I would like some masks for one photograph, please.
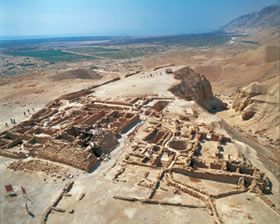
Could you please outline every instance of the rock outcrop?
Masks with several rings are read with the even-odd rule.
[[[252,130],[269,138],[272,138],[274,143],[279,142],[279,127],[278,129],[280,119],[279,110],[279,78],[275,77],[262,83],[256,82],[252,83],[246,87],[242,88],[236,96],[233,102],[233,109],[238,112],[240,112],[243,120],[247,120],[249,125]]]
[[[225,104],[220,100],[213,95],[212,88],[210,83],[206,78],[206,77],[197,73],[192,69],[188,67],[184,67],[174,73],[174,78],[180,80],[181,80],[180,84],[174,86],[169,89],[173,94],[179,97],[189,101],[195,101],[206,109],[210,111],[211,110],[215,110],[226,109],[226,104]]]

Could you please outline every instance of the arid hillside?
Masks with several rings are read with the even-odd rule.
[[[279,136],[279,123],[280,119],[279,114],[279,76],[274,78],[270,79],[263,82],[254,82],[247,86],[241,89],[239,93],[235,97],[233,103],[233,108],[237,112],[241,112],[242,120],[246,121],[247,128],[251,130],[255,128],[257,133],[261,133],[268,138],[270,143],[275,145],[279,145],[280,141]]]
[[[75,79],[98,79],[102,78],[102,76],[96,72],[91,69],[73,69],[75,70],[71,70],[56,74],[57,75],[52,76],[53,79],[56,80]]]
[[[238,18],[233,20],[229,23],[222,27],[221,28],[222,31],[227,32],[233,32],[246,33],[254,31],[262,30],[273,27],[280,27],[280,5],[273,5],[263,8],[262,10],[238,17]]]
[[[264,81],[273,77],[277,76],[279,73],[279,52],[276,50],[280,47],[276,45],[266,45],[257,48],[257,49],[250,50],[232,57],[226,59],[220,63],[222,71],[222,77],[216,82],[212,85],[221,93],[224,93],[229,90],[226,88],[234,89],[243,87],[255,81]]]

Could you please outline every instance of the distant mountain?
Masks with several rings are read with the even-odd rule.
[[[244,32],[248,33],[258,31],[269,28],[276,28],[274,27],[280,28],[280,5],[273,5],[263,8],[262,10],[238,17],[238,18],[233,20],[227,24],[221,27],[220,30],[226,32],[235,32],[244,33]]]

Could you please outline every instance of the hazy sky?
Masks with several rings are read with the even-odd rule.
[[[180,34],[206,32],[213,31],[238,16],[258,10],[268,5],[279,3],[279,0],[0,0],[0,36],[48,35],[90,34],[101,35],[149,35]]]

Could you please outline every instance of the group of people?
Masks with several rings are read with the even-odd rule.
[[[16,123],[15,119],[11,118],[10,119],[11,124],[16,124]],[[8,123],[4,124],[8,127],[9,127]]]
[[[157,75],[161,75],[162,77],[163,73],[161,72],[159,73],[154,73],[147,75],[141,76],[141,79],[150,78],[152,78],[156,76]]]
[[[15,119],[11,118],[10,119],[11,124],[17,124]],[[28,109],[26,114],[25,110],[24,113],[23,111],[25,118],[27,116],[27,112],[29,114],[31,114],[30,109]],[[8,123],[5,123],[6,127],[9,127]],[[32,109],[33,113],[35,110],[33,107]]]
[[[30,114],[31,114],[30,110],[28,108],[27,112]],[[24,116],[27,116],[27,114],[28,113],[24,112]],[[33,107],[32,109],[33,113],[35,111]]]

